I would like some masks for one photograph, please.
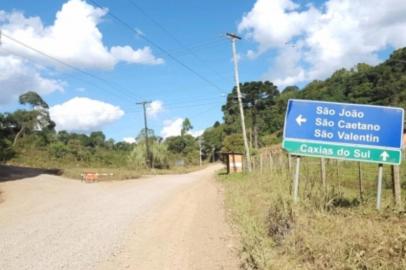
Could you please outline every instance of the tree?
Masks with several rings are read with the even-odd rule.
[[[260,81],[258,82],[248,82],[241,85],[242,100],[247,127],[250,140],[250,144],[257,148],[259,147],[259,135],[269,132],[273,132],[277,130],[277,127],[265,119],[269,119],[271,114],[272,114],[271,109],[275,104],[275,99],[280,95],[277,87],[268,81],[264,82]],[[225,131],[228,135],[241,132],[240,118],[237,97],[236,87],[235,86],[231,93],[227,97],[227,103],[222,108],[224,115],[225,127]]]
[[[187,118],[185,118],[182,124],[181,132],[181,136],[184,136],[189,131],[192,129],[193,129],[193,127],[189,119]]]
[[[202,135],[202,148],[203,156],[205,159],[213,154],[213,150],[216,157],[220,156],[218,155],[219,151],[221,151],[223,144],[223,140],[225,136],[225,131],[224,133],[225,125],[223,124],[219,124],[221,123],[217,122],[213,125],[214,126],[207,129],[206,129]]]
[[[223,152],[240,153],[244,153],[244,144],[242,134],[231,134],[233,135],[226,136],[224,139],[224,145],[222,150]]]
[[[190,152],[198,148],[198,145],[196,139],[192,136],[188,134],[187,134],[183,136],[176,136],[168,137],[165,141],[166,146],[167,145],[169,153],[170,152],[176,154],[181,154],[186,155]]]
[[[164,144],[153,142],[150,146],[150,150],[152,153],[152,160],[151,164],[153,168],[169,168],[169,162],[167,146]],[[135,145],[132,151],[129,156],[129,161],[137,167],[141,167],[146,168],[148,167],[146,161],[145,141],[142,142]]]
[[[142,128],[136,138],[136,142],[138,143],[140,142],[144,142],[146,137],[147,136],[145,135],[148,134],[148,138],[150,142],[158,139],[155,135],[155,133],[153,129],[149,129],[148,128],[147,133],[146,132],[145,128]]]
[[[14,138],[13,145],[14,146],[16,145],[19,138],[26,132],[31,132],[35,130],[50,129],[54,130],[55,124],[50,118],[48,110],[49,106],[37,93],[31,91],[24,94],[19,97],[20,104],[25,105],[30,105],[31,109],[30,111],[24,110],[18,110],[11,115],[10,116],[15,122],[18,130]]]
[[[0,162],[4,162],[8,160],[13,157],[15,153],[11,146],[12,146],[13,132],[12,128],[12,123],[10,123],[9,115],[0,113]]]
[[[90,136],[89,137],[89,142],[90,146],[94,148],[97,147],[101,147],[105,146],[105,140],[106,138],[103,132],[99,131],[95,132],[91,132]]]

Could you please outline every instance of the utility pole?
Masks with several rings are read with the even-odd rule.
[[[202,139],[200,136],[198,140],[199,144],[199,162],[201,168],[202,165]]]
[[[238,69],[238,64],[236,48],[236,40],[241,40],[241,37],[231,33],[226,33],[227,37],[229,37],[232,43],[233,62],[234,64],[234,75],[237,92],[237,95],[239,106],[241,121],[242,130],[244,142],[246,161],[247,159],[247,166],[248,172],[252,172],[252,167],[251,160],[248,143],[245,124],[245,120],[241,94]]]
[[[144,130],[145,134],[146,152],[146,157],[147,165],[150,169],[152,166],[152,161],[149,148],[148,128],[147,123],[147,110],[146,105],[152,103],[149,101],[145,101],[136,103],[137,105],[141,105],[143,106],[144,118],[144,124],[145,128]]]

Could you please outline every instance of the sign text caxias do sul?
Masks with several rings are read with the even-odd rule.
[[[367,105],[291,99],[288,103],[285,119],[283,148],[289,152],[296,155],[342,159],[387,164],[400,164],[403,132],[404,112],[403,108]]]

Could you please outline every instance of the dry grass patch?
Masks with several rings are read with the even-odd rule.
[[[348,176],[334,178],[335,172],[330,168],[328,181],[329,185],[327,192],[321,187],[318,169],[304,162],[302,178],[300,189],[300,201],[297,205],[292,203],[290,192],[290,175],[283,169],[266,171],[262,174],[219,176],[220,181],[224,184],[226,193],[226,205],[230,210],[233,222],[237,225],[242,239],[242,265],[244,269],[319,269],[323,270],[332,269],[383,269],[394,270],[406,269],[406,215],[392,210],[392,197],[390,188],[384,189],[382,205],[385,209],[378,213],[375,209],[374,179],[365,179],[365,200],[361,202],[358,196],[355,173],[351,176],[351,165],[345,164]]]

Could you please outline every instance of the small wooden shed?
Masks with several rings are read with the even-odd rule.
[[[224,157],[224,162],[226,163],[227,167],[227,172],[228,174],[233,173],[239,173],[243,171],[243,167],[244,155],[241,153],[228,152],[226,153],[222,153],[222,154]]]

